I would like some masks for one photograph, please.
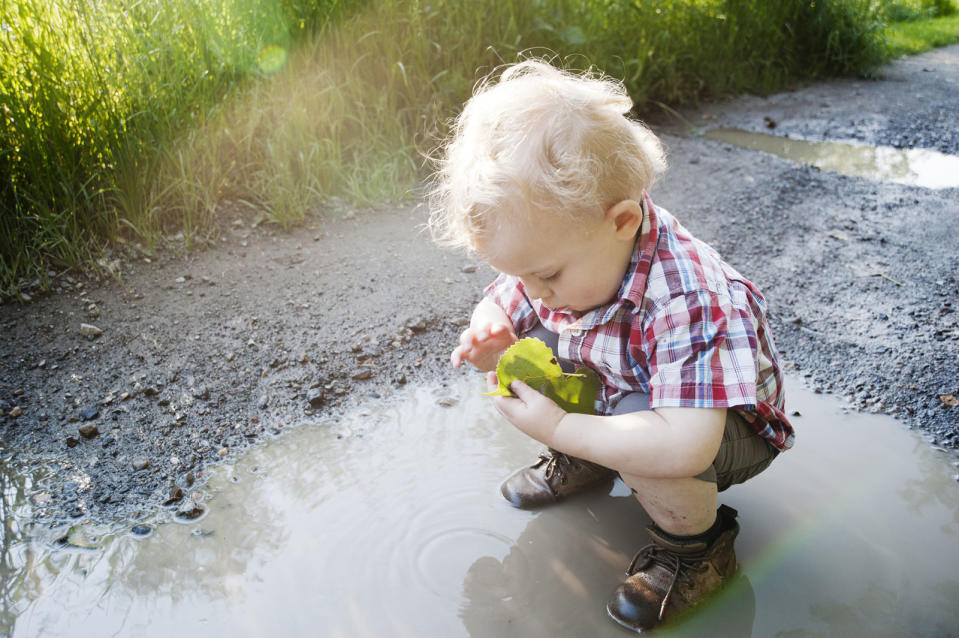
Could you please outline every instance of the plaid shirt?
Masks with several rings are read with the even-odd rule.
[[[558,358],[594,369],[602,379],[602,390],[597,400],[597,413],[607,415],[622,397],[631,392],[649,393],[651,407],[736,408],[758,433],[782,451],[793,446],[794,431],[784,413],[783,381],[777,354],[767,321],[765,300],[757,288],[719,258],[717,251],[695,238],[665,210],[654,206],[647,195],[642,204],[646,213],[635,250],[616,299],[588,312],[554,311],[528,296],[520,279],[502,273],[486,290],[486,295],[506,311],[519,335],[527,332],[539,323],[558,335]]]

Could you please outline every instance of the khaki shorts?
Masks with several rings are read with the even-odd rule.
[[[779,450],[758,434],[752,428],[739,413],[732,409],[728,409],[724,433],[719,449],[712,465],[694,478],[716,483],[718,491],[723,491],[732,485],[742,483],[766,469],[779,454]],[[650,409],[648,395],[641,393],[632,393],[624,396],[613,409],[612,414],[616,415],[641,411]]]
[[[712,465],[695,478],[715,483],[720,492],[733,485],[742,483],[766,469],[779,454],[779,450],[755,432],[739,413],[732,409],[728,409],[725,429],[720,447]],[[648,395],[636,392],[625,395],[613,409],[612,414],[617,415],[651,409]],[[523,335],[538,338],[545,342],[555,353],[558,345],[558,335],[547,330],[540,323]],[[561,362],[568,373],[572,371],[569,365]]]

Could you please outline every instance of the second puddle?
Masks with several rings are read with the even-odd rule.
[[[605,603],[634,552],[645,543],[648,518],[620,482],[610,492],[584,496],[538,513],[513,509],[498,494],[499,481],[512,470],[535,459],[540,447],[515,431],[494,412],[478,377],[460,378],[449,388],[411,389],[396,403],[371,405],[334,424],[304,425],[218,469],[205,489],[215,495],[208,516],[194,525],[162,524],[149,538],[112,537],[96,550],[54,549],[48,538],[23,539],[5,551],[10,577],[0,609],[0,624],[13,636],[264,636],[626,636],[605,614]],[[952,478],[951,453],[937,452],[889,417],[846,413],[838,400],[806,392],[797,379],[789,379],[789,412],[796,410],[797,445],[757,479],[722,494],[720,500],[738,509],[742,530],[736,546],[743,573],[722,597],[662,636],[766,636],[939,636],[959,633],[959,553],[959,487]],[[451,409],[436,405],[437,391],[460,400]]]
[[[732,128],[709,129],[703,133],[703,137],[771,154],[798,162],[812,165],[825,170],[882,181],[939,189],[959,186],[959,156],[948,155],[927,149],[905,149],[838,142],[817,142],[753,132]]]

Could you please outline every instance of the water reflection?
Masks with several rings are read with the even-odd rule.
[[[935,189],[959,187],[959,157],[927,149],[900,149],[889,147],[837,142],[817,142],[753,132],[732,128],[718,128],[705,131],[703,135],[708,138],[751,149],[765,152],[798,162],[812,165],[829,171],[881,181],[913,185]]]
[[[216,470],[204,489],[211,498],[209,516],[194,524],[172,523],[169,511],[150,522],[157,532],[142,540],[125,531],[107,531],[98,550],[58,549],[41,530],[17,527],[39,479],[0,473],[4,494],[2,632],[11,636],[198,635],[451,636],[620,636],[623,631],[605,617],[605,603],[634,552],[646,542],[649,519],[619,481],[611,493],[587,495],[535,514],[512,509],[498,494],[498,482],[514,468],[534,458],[539,447],[505,424],[482,395],[482,379],[469,377],[446,388],[413,388],[396,402],[373,404],[337,421],[306,424]],[[757,480],[728,490],[722,500],[739,510],[742,529],[736,546],[743,575],[716,601],[662,636],[850,636],[949,635],[959,632],[959,556],[954,552],[959,495],[946,459],[889,418],[843,413],[836,401],[804,391],[790,379],[790,410],[798,409],[799,442]],[[439,393],[460,399],[452,409],[436,405]]]

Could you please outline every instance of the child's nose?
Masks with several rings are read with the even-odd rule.
[[[551,291],[548,285],[538,278],[534,277],[530,277],[521,279],[529,295],[537,299],[542,299],[550,295]]]

